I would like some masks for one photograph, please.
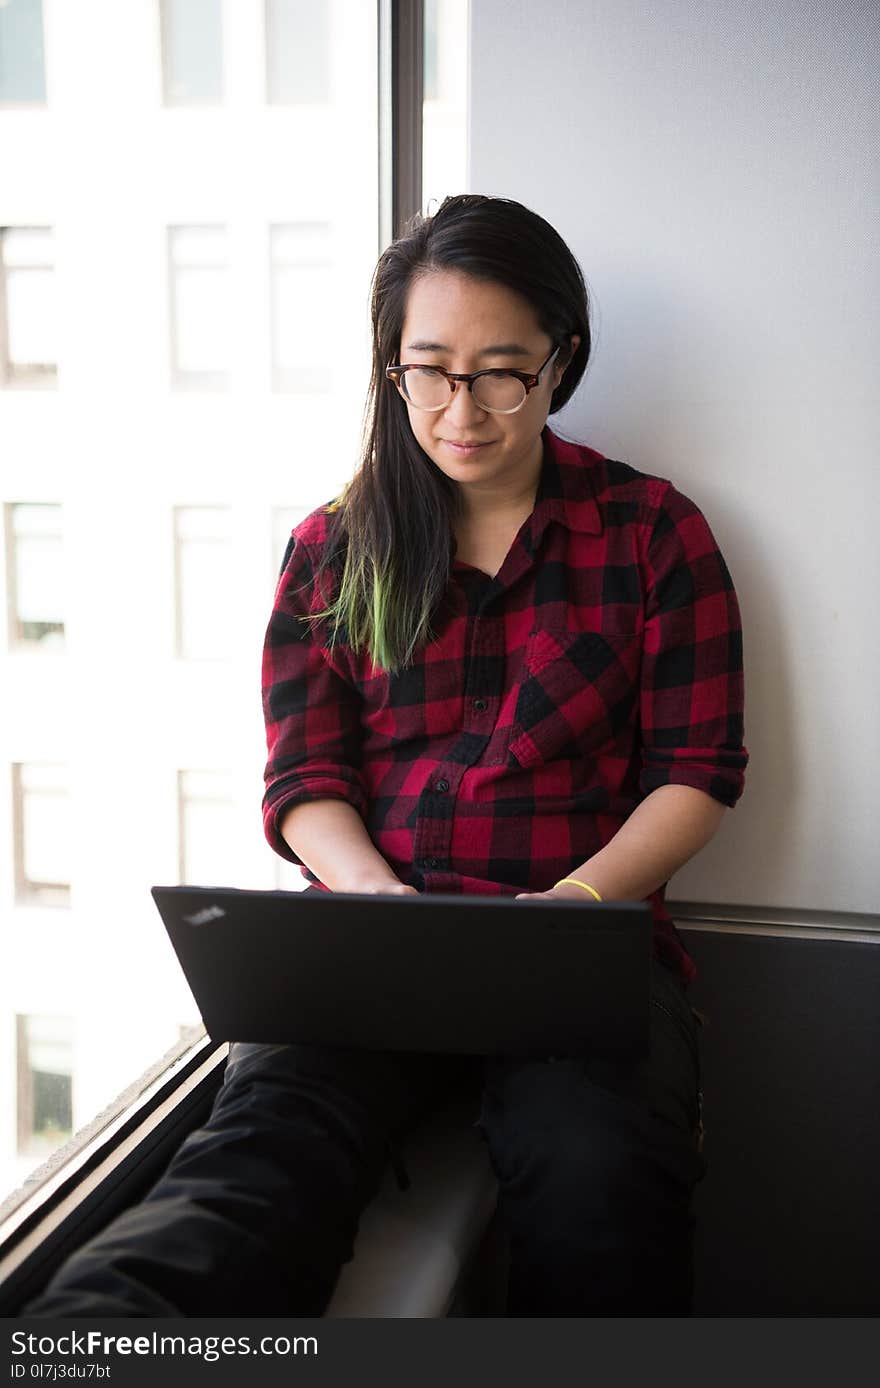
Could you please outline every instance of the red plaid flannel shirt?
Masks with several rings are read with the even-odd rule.
[[[662,784],[693,786],[732,807],[744,782],[742,643],[739,610],[729,572],[701,511],[670,484],[546,431],[543,469],[535,505],[494,579],[457,561],[430,640],[407,669],[391,676],[299,619],[320,609],[313,581],[328,525],[322,508],[294,529],[275,598],[264,649],[263,694],[268,747],[263,821],[269,842],[284,858],[298,862],[277,829],[290,807],[306,799],[341,798],[358,808],[378,849],[403,881],[431,893],[497,894],[546,890],[606,845],[641,800]],[[662,888],[652,896],[656,953],[687,981],[695,971],[664,906]]]

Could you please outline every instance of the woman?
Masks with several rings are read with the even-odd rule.
[[[740,614],[728,572],[702,514],[670,484],[554,436],[546,419],[570,398],[588,363],[590,339],[587,292],[577,263],[557,233],[536,214],[508,200],[460,195],[416,223],[380,257],[373,292],[373,373],[364,461],[340,500],[316,512],[293,531],[264,647],[264,703],[269,751],[264,812],[268,840],[323,890],[364,893],[436,892],[573,898],[587,911],[596,900],[650,899],[656,928],[650,1058],[638,1066],[611,1065],[593,1057],[469,1060],[285,1046],[233,1046],[224,1086],[206,1127],[189,1138],[154,1191],[66,1266],[30,1314],[321,1314],[352,1245],[361,1208],[377,1189],[389,1151],[452,1082],[482,1082],[481,1117],[511,1241],[509,1316],[686,1314],[690,1304],[691,1192],[701,1173],[696,1025],[684,991],[694,968],[663,906],[663,884],[709,840],[743,788]]]

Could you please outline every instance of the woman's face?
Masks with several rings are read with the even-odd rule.
[[[533,308],[523,297],[496,283],[478,280],[458,271],[432,270],[413,280],[407,300],[398,362],[440,366],[453,373],[470,373],[491,367],[536,373],[555,345],[540,326]],[[570,355],[566,349],[561,367],[552,361],[515,414],[494,414],[481,408],[465,384],[458,383],[446,407],[435,412],[422,411],[407,403],[408,415],[416,440],[439,469],[468,493],[510,494],[512,500],[537,483],[543,452],[541,434],[548,416],[551,397],[561,378]],[[573,349],[580,339],[572,337]]]

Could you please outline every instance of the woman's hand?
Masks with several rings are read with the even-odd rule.
[[[279,826],[281,834],[296,855],[331,892],[351,894],[386,894],[401,895],[418,894],[415,888],[402,883],[392,868],[374,846],[362,817],[353,805],[340,799],[303,801],[293,806]]]
[[[418,895],[418,889],[400,882],[380,882],[372,885],[361,886],[351,889],[361,894]]]
[[[726,807],[707,793],[687,785],[665,784],[652,791],[636,808],[610,841],[590,859],[571,868],[566,875],[591,885],[604,901],[643,901],[670,879],[673,874],[711,839],[724,817]],[[572,882],[561,882],[547,892],[518,894],[527,897],[579,899],[586,905],[593,899],[591,894]]]
[[[515,900],[526,899],[539,899],[558,900],[562,899],[579,900],[585,904],[595,901],[592,897],[582,889],[570,883],[564,883],[543,892],[533,892],[517,893]]]

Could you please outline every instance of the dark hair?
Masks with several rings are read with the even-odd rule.
[[[373,277],[371,311],[373,356],[361,466],[333,510],[321,572],[332,569],[337,580],[334,600],[311,620],[330,620],[330,641],[345,639],[355,651],[367,650],[375,665],[394,672],[411,662],[414,651],[431,636],[431,622],[449,581],[458,498],[454,484],[437,468],[415,440],[401,395],[384,371],[397,360],[409,290],[415,276],[434,269],[454,270],[505,286],[527,299],[553,344],[565,345],[573,334],[581,338],[551,399],[550,413],[557,411],[570,399],[586,368],[591,344],[587,290],[580,267],[560,235],[542,218],[515,200],[464,193],[446,198],[433,216],[418,215],[380,257]]]

